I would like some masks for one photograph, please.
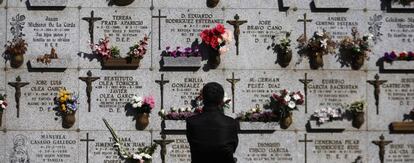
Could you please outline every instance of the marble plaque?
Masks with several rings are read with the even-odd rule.
[[[385,150],[384,157],[384,162],[391,163],[404,163],[413,162],[414,160],[414,146],[412,140],[413,135],[393,135],[387,134],[385,131],[384,133],[380,132],[373,132],[369,133],[369,142],[368,151],[373,151],[368,153],[369,160],[367,161],[372,162],[380,162],[380,148],[372,142],[375,141],[381,141],[380,136],[383,135],[384,137],[384,141],[393,141],[386,145],[384,149]]]
[[[50,53],[52,47],[55,48],[59,58],[71,58],[71,61],[69,65],[70,68],[74,68],[78,67],[76,54],[78,53],[79,41],[79,20],[78,22],[79,14],[78,9],[75,8],[67,9],[63,11],[28,11],[22,8],[10,8],[7,15],[8,31],[7,40],[11,40],[15,37],[23,37],[26,41],[28,45],[26,54],[24,56],[25,60],[23,65],[19,68],[27,68],[26,64],[28,60],[35,59],[42,55]]]
[[[2,23],[0,26],[0,46],[0,52],[2,53],[5,51],[5,47],[3,45],[5,45],[7,41],[6,34],[6,29],[7,31],[6,25],[7,27],[6,23]],[[0,15],[3,15],[1,16],[0,17],[0,21],[2,22],[6,22],[6,10],[2,8],[0,10]],[[0,68],[4,68],[5,66],[5,59],[4,57],[0,57]],[[5,4],[5,2],[2,3]],[[1,2],[0,5],[1,7]]]
[[[37,73],[28,73],[22,70],[17,70],[7,74],[7,82],[15,82],[17,75],[21,77],[22,82],[28,82],[29,84],[21,88],[20,107],[20,111],[19,118],[17,118],[17,113],[15,96],[15,88],[7,84],[8,99],[9,105],[5,115],[7,122],[7,128],[14,130],[30,129],[47,130],[58,130],[62,129],[62,119],[60,116],[56,116],[56,111],[54,110],[55,105],[53,100],[58,94],[59,88],[66,88],[76,95],[80,94],[78,87],[79,83],[77,79],[78,73],[76,70],[67,70],[63,73],[59,72]],[[75,125],[68,130],[76,130],[78,127],[79,117],[79,111],[76,114],[77,119]],[[79,108],[82,110],[85,108]]]
[[[151,68],[151,44],[154,40],[151,36],[151,22],[150,10],[122,9],[115,8],[105,9],[107,8],[95,9],[89,8],[87,9],[82,9],[80,13],[80,18],[86,18],[91,17],[91,12],[94,11],[94,17],[99,17],[103,19],[94,23],[94,43],[98,44],[99,40],[104,38],[106,33],[110,39],[110,47],[115,46],[119,48],[121,57],[128,57],[129,48],[143,39],[146,34],[150,37],[147,48],[148,49],[144,57],[140,62],[140,68]],[[77,57],[80,58],[79,65],[84,68],[101,68],[101,57],[96,54],[92,54],[92,51],[89,45],[91,43],[90,39],[91,39],[89,32],[89,24],[86,20],[81,20],[80,33],[80,51]]]
[[[160,99],[158,90],[155,82],[156,78],[153,74],[146,73],[142,70],[124,71],[106,71],[104,72],[96,70],[92,70],[92,77],[97,77],[101,78],[92,83],[91,104],[91,109],[89,113],[88,108],[86,89],[86,83],[80,80],[79,81],[80,93],[79,91],[80,98],[79,99],[81,109],[80,112],[80,128],[86,130],[98,129],[102,130],[105,126],[100,125],[102,118],[106,118],[108,121],[112,121],[111,125],[115,128],[121,130],[135,130],[135,117],[136,113],[128,104],[134,95],[143,97],[152,95],[155,99]],[[146,129],[154,129],[159,128],[160,124],[158,115],[157,114],[159,110],[160,101],[156,100],[156,106],[150,115],[150,124]],[[87,71],[82,70],[79,74],[79,77],[86,77]]]
[[[5,140],[6,142],[4,143],[5,151],[5,157],[2,159],[6,162],[42,162],[46,163],[67,162],[78,162],[79,158],[78,150],[80,143],[78,139],[79,135],[77,132],[61,131],[11,131],[6,133]]]
[[[368,111],[368,120],[371,124],[367,126],[371,130],[388,130],[389,124],[393,122],[400,121],[404,120],[404,114],[409,114],[410,110],[413,109],[414,99],[413,97],[414,93],[414,77],[405,75],[403,74],[399,75],[393,74],[379,74],[380,80],[384,80],[388,81],[380,86],[380,93],[379,98],[378,115],[377,110],[375,103],[374,88],[375,87],[367,83],[367,91]],[[376,75],[373,71],[368,74],[367,80],[375,80],[374,77]]]

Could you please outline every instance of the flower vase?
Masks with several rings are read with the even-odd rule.
[[[23,63],[24,61],[24,57],[23,55],[25,54],[11,54],[11,59],[10,61],[11,67],[15,68],[19,68]]]
[[[277,54],[277,62],[280,66],[284,68],[288,66],[292,58],[292,50],[284,51],[280,50]]]
[[[354,118],[353,116],[352,126],[359,129],[363,124],[365,120],[364,119],[364,112],[357,112],[353,113]]]
[[[292,118],[292,114],[290,111],[289,113],[281,118],[280,122],[280,126],[282,129],[286,129],[289,128],[293,121]]]
[[[309,58],[309,62],[311,70],[312,69],[320,69],[318,68],[323,67],[324,63],[323,62],[323,57],[322,53],[316,52],[315,53],[310,55]]]
[[[63,128],[67,128],[65,129],[71,128],[74,124],[76,120],[75,113],[71,113],[73,114],[67,114],[63,115],[62,124]]]
[[[134,0],[112,0],[113,4],[117,5],[118,6],[126,6],[134,2]]]
[[[221,61],[220,55],[218,51],[214,49],[209,47],[208,54],[208,59],[207,63],[210,67],[211,69],[215,69],[220,65]]]
[[[213,8],[217,6],[217,4],[221,1],[219,0],[207,0],[207,5],[209,8]]]
[[[363,66],[364,62],[364,55],[360,54],[358,54],[354,56],[351,62],[351,68],[354,70],[358,70]]]
[[[143,130],[148,126],[149,122],[149,114],[147,113],[138,113],[136,116],[136,129],[139,130]]]

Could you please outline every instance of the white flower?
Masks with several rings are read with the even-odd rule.
[[[143,103],[144,102],[140,101],[136,103],[138,107],[142,107]]]
[[[133,159],[136,160],[141,160],[142,158],[142,156],[138,154],[133,154]]]
[[[284,98],[285,101],[288,102],[292,99],[291,98],[290,95],[286,95]]]
[[[288,103],[288,107],[292,109],[296,107],[296,106],[295,102],[291,101]]]
[[[175,107],[171,107],[171,111],[174,112],[178,111],[177,110]]]
[[[132,106],[134,108],[138,108],[139,107],[138,103],[133,103]]]
[[[229,50],[228,46],[222,46],[221,48],[220,46],[219,53],[222,55],[228,52]]]
[[[294,100],[298,100],[302,98],[297,94],[294,94],[293,97]]]
[[[143,157],[147,159],[151,159],[152,158],[151,155],[147,154],[144,154]]]
[[[1,108],[4,109],[6,109],[6,106],[3,104],[1,104]]]
[[[366,34],[362,37],[365,37],[369,39],[369,40],[373,38],[375,36],[373,34],[369,33],[367,34]]]
[[[191,112],[192,111],[191,107],[187,107],[186,110],[187,112]]]
[[[0,100],[0,104],[3,104],[4,101],[2,100]]]
[[[138,102],[142,101],[142,97],[134,96],[133,97],[133,101],[137,103]]]
[[[184,112],[186,109],[182,107],[180,108],[179,109],[180,112]]]
[[[162,115],[165,115],[166,113],[164,109],[161,109],[159,113]]]
[[[321,40],[321,46],[322,48],[326,48],[327,47],[327,43],[328,39],[323,39],[325,40]]]
[[[314,33],[316,34],[315,35],[322,37],[323,37],[324,33],[323,31],[318,31]]]
[[[256,108],[252,108],[250,111],[253,113],[254,113],[258,110]]]

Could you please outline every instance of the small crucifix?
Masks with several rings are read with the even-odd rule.
[[[89,70],[87,73],[87,77],[79,77],[79,79],[85,82],[87,86],[86,87],[87,98],[88,106],[88,112],[91,112],[91,94],[93,87],[92,88],[92,83],[97,80],[101,78],[99,77],[92,77],[92,72]]]
[[[17,118],[19,118],[20,110],[20,102],[21,92],[21,88],[27,85],[29,85],[29,82],[21,82],[21,80],[20,76],[17,76],[16,78],[16,82],[9,82],[8,84],[13,87],[15,88],[15,97],[17,113]]]
[[[166,135],[163,130],[161,133],[161,138],[163,139],[159,140],[153,140],[156,144],[160,145],[161,149],[160,148],[160,153],[162,161],[162,163],[165,163],[165,157],[167,153],[167,145],[172,143],[175,141],[173,140],[168,140],[166,139]]]
[[[161,111],[164,107],[163,106],[163,101],[164,89],[164,85],[170,82],[168,81],[170,80],[164,80],[164,74],[161,74],[161,80],[156,80],[155,82],[159,84],[160,85],[161,97],[161,109],[160,107]]]
[[[159,45],[158,50],[161,50],[161,19],[163,18],[167,18],[167,16],[162,16],[161,14],[161,10],[158,10],[158,16],[152,16],[152,18],[158,18],[158,23],[159,27],[158,25],[159,28],[158,33],[159,31],[158,36],[158,41]]]
[[[94,141],[96,140],[94,139],[89,139],[89,133],[86,134],[86,139],[80,139],[80,141],[85,141],[86,143],[86,163],[90,162],[89,161],[89,142]]]
[[[307,15],[308,14],[304,13],[304,18],[303,19],[299,19],[298,22],[304,22],[304,39],[307,40],[307,22],[312,22],[312,19],[307,19]]]
[[[308,87],[308,84],[312,82],[313,81],[312,79],[308,79],[307,77],[307,73],[305,73],[305,79],[299,79],[300,82],[304,84],[305,101],[305,115],[307,112],[307,99],[308,89],[307,91]]]
[[[314,141],[312,140],[307,139],[307,134],[304,135],[304,140],[299,140],[300,143],[304,143],[305,153],[304,151],[305,163],[307,163],[307,143],[312,142]]]
[[[232,76],[232,78],[230,79],[225,79],[231,84],[232,98],[232,113],[235,113],[235,100],[234,102],[235,98],[235,87],[236,83],[240,81],[240,79],[235,79],[235,76],[233,71]]]
[[[91,17],[83,17],[82,20],[84,20],[88,22],[89,26],[90,41],[93,45],[94,41],[94,24],[97,20],[98,21],[103,19],[100,17],[94,17],[94,12],[92,9],[91,13]]]
[[[235,20],[231,20],[227,21],[228,24],[233,25],[234,29],[234,34],[236,49],[236,55],[239,55],[239,42],[240,30],[240,26],[248,22],[247,20],[239,20],[240,18],[238,14],[237,13],[234,17]]]
[[[378,74],[376,74],[374,78],[376,79],[374,80],[368,80],[367,82],[373,86],[374,86],[374,93],[376,109],[376,113],[378,116],[379,112],[379,103],[380,87],[381,85],[387,82],[387,80],[379,80],[380,78]]]
[[[380,138],[379,142],[377,139],[377,141],[373,141],[371,142],[379,147],[379,154],[380,162],[383,163],[384,163],[385,147],[387,145],[392,143],[392,141],[385,141],[385,139],[383,135],[382,135],[378,138]]]

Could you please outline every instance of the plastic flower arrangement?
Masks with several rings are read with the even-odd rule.
[[[64,115],[70,115],[75,114],[78,109],[78,102],[77,104],[78,97],[74,95],[64,88],[63,88],[59,90],[58,96],[54,98],[54,102],[56,106],[57,104],[57,111]]]
[[[130,50],[128,53],[129,56],[135,58],[142,59],[146,53],[147,51],[148,42],[149,38],[146,34],[144,37],[144,38],[137,43],[132,46],[129,48]]]
[[[349,105],[349,109],[347,109],[353,113],[363,113],[365,108],[366,108],[366,103],[363,101],[358,101],[354,102]]]
[[[5,109],[6,109],[8,105],[6,99],[6,95],[1,95],[0,93],[0,113],[3,113]]]
[[[165,120],[184,120],[197,114],[202,113],[202,109],[195,108],[193,109],[190,107],[184,108],[180,108],[178,109],[174,107],[172,107],[169,112],[164,111],[166,110],[162,110],[159,112],[159,116]]]
[[[341,109],[339,108],[334,109],[330,107],[326,107],[328,108],[322,108],[315,111],[312,115],[313,118],[317,119],[318,123],[319,124],[323,124],[323,123],[332,121],[337,120],[341,120],[342,118],[342,114],[343,114]]]
[[[232,33],[231,31],[225,28],[223,24],[217,24],[215,28],[210,29],[206,29],[204,30],[200,33],[200,37],[201,37],[203,42],[212,48],[218,51],[220,55],[223,55],[229,51],[228,45],[231,43],[233,38]]]
[[[291,39],[289,38],[291,33],[287,31],[286,36],[279,40],[279,43],[276,43],[275,38],[275,36],[272,36],[273,43],[269,46],[268,45],[268,49],[272,49],[275,54],[276,52],[277,56],[277,60],[276,62],[282,67],[287,67],[289,64],[292,58]]]
[[[336,46],[336,42],[332,40],[332,38],[330,34],[324,30],[322,31],[318,31],[314,33],[313,37],[306,41],[306,37],[302,34],[297,40],[299,44],[298,47],[300,50],[298,53],[302,56],[308,57],[310,62],[311,68],[314,69],[318,69],[319,67],[323,67],[323,61],[322,56],[325,55],[330,54],[334,54],[335,52]],[[297,63],[300,63],[301,59],[300,61]]]
[[[131,101],[130,103],[132,106],[132,108],[136,109],[138,113],[151,113],[152,110],[155,106],[155,100],[153,96],[147,96],[143,98],[142,97],[134,96]]]
[[[389,62],[387,63],[392,63],[394,61],[410,61],[414,60],[414,52],[411,51],[409,52],[404,51],[399,53],[395,51],[393,51],[389,53],[387,52],[385,53],[383,57],[384,61]]]
[[[352,37],[347,36],[341,40],[340,45],[339,43],[340,49],[339,47],[340,54],[339,59],[338,59],[342,65],[347,66],[351,65],[354,69],[358,69],[363,65],[364,61],[364,59],[369,59],[369,52],[371,52],[369,41],[372,37],[372,34],[367,34],[361,37],[357,29],[358,28],[353,27],[351,32],[352,36]]]
[[[271,98],[270,105],[279,116],[282,117],[288,116],[289,113],[294,110],[298,110],[297,107],[298,105],[302,105],[304,102],[304,97],[299,91],[297,92],[291,92],[285,89],[281,91],[280,90],[280,94],[273,94]]]
[[[171,47],[167,46],[165,52],[162,53],[162,56],[168,56],[176,58],[177,57],[200,57],[201,55],[199,50],[199,46],[189,47],[183,49],[180,47],[176,47],[176,49],[174,50],[171,49]]]
[[[123,58],[120,54],[120,49],[116,46],[110,46],[110,41],[109,36],[105,34],[104,38],[99,40],[98,44],[90,44],[91,48],[95,54],[98,54],[102,59],[119,58]],[[145,35],[143,39],[129,48],[130,51],[128,53],[129,57],[141,59],[143,58],[147,51],[147,47],[149,38]]]
[[[412,5],[411,4],[413,1],[414,3],[414,0],[393,0],[393,3],[398,3],[404,6]]]
[[[142,163],[144,163],[151,162],[153,153],[154,153],[157,147],[157,146],[158,145],[154,144],[150,146],[147,146],[141,149],[136,153],[132,154],[132,159],[140,161]]]
[[[274,122],[278,120],[278,117],[271,111],[267,111],[262,109],[257,105],[255,108],[251,108],[249,111],[240,113],[237,117],[236,119],[240,121],[255,122]]]
[[[7,53],[13,55],[25,54],[25,53],[27,50],[27,45],[28,45],[24,39],[20,37],[16,37],[11,41],[7,41],[7,44],[5,45]]]

